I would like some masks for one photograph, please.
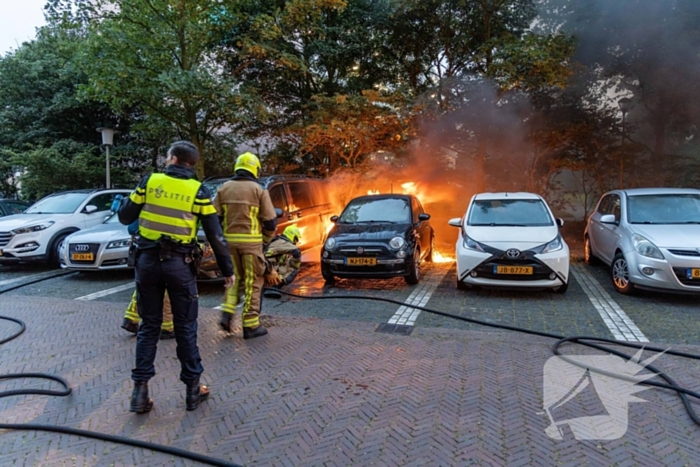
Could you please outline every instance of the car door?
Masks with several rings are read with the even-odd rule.
[[[288,192],[290,196],[289,203],[289,211],[285,225],[294,224],[300,229],[302,236],[299,247],[303,250],[316,245],[319,241],[315,240],[319,237],[318,226],[311,212],[313,205],[313,193],[311,185],[304,181],[291,181],[287,182]]]
[[[616,223],[606,223],[598,222],[599,226],[598,233],[598,248],[597,250],[600,255],[607,263],[611,263],[614,256],[615,249],[618,242],[619,234],[619,224],[621,212],[621,200],[619,194],[611,194],[609,202],[606,207],[606,214],[611,214],[615,216]]]
[[[414,227],[418,243],[420,245],[421,255],[425,255],[430,249],[430,240],[431,234],[429,221],[423,221],[418,218],[424,212],[419,202],[416,198],[411,198],[412,208],[412,212]]]
[[[114,193],[100,193],[93,196],[88,199],[81,211],[83,218],[83,227],[86,228],[92,227],[103,223],[110,212],[110,208],[113,201],[118,192]],[[89,213],[87,206],[95,206],[97,209]],[[126,191],[120,194],[126,197],[129,197],[129,192]]]
[[[611,201],[612,195],[604,195],[599,202],[597,208],[591,215],[589,220],[588,235],[592,250],[593,253],[599,258],[604,259],[601,251],[602,249],[602,241],[603,241],[601,233],[603,229],[603,226],[600,221],[600,218],[604,215],[608,213],[608,207]]]

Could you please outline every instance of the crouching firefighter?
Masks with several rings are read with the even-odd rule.
[[[233,287],[227,289],[221,308],[222,314],[220,325],[226,332],[232,332],[232,323],[240,292],[244,294],[242,316],[243,335],[244,339],[250,339],[266,335],[268,331],[260,324],[259,319],[266,263],[263,251],[263,242],[267,243],[276,231],[276,213],[267,190],[260,185],[257,180],[261,166],[258,156],[248,152],[237,157],[234,168],[235,176],[221,186],[213,202],[224,225],[224,234],[233,260],[235,279]]]
[[[135,273],[138,311],[142,321],[137,337],[135,366],[132,371],[133,389],[130,408],[132,412],[143,413],[152,410],[153,402],[149,395],[147,382],[155,375],[154,363],[163,315],[163,300],[166,289],[171,300],[176,344],[176,353],[181,365],[180,379],[186,386],[186,410],[194,410],[209,393],[208,387],[199,384],[203,369],[197,343],[198,293],[195,279],[197,264],[201,258],[196,236],[198,218],[216,256],[218,265],[225,279],[225,286],[230,287],[233,283],[233,269],[227,245],[222,233],[215,210],[211,203],[209,190],[196,179],[193,168],[199,159],[198,149],[191,143],[182,141],[172,144],[167,154],[169,164],[164,173],[147,175],[118,211],[120,223],[127,225],[138,219],[140,235],[136,246]]]
[[[301,233],[299,229],[296,225],[289,225],[284,230],[282,235],[277,236],[264,248],[264,253],[269,266],[268,270],[265,276],[265,285],[269,287],[275,287],[280,288],[290,284],[296,277],[299,271],[301,264],[301,252],[298,246],[297,246],[301,239]]]

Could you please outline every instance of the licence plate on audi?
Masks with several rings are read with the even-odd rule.
[[[687,278],[690,279],[700,279],[700,268],[689,268],[687,271]]]
[[[75,253],[71,254],[71,260],[76,261],[90,261],[94,260],[94,258],[93,253]]]
[[[372,266],[376,265],[376,258],[370,257],[365,258],[361,257],[356,257],[352,258],[346,258],[346,265],[355,266]]]
[[[519,266],[494,266],[494,274],[500,274],[523,275],[533,275],[533,267]]]

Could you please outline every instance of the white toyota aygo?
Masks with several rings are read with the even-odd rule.
[[[484,193],[473,196],[463,218],[450,219],[449,224],[460,229],[456,245],[457,287],[464,290],[474,286],[486,288],[537,289],[550,289],[563,293],[568,289],[570,257],[569,248],[558,230],[563,224],[563,220],[554,217],[549,207],[542,197],[531,193],[517,192],[513,193]]]

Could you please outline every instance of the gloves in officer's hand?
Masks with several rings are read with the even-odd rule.
[[[273,269],[271,272],[266,275],[265,276],[265,285],[269,287],[274,287],[279,285],[283,282],[276,270]]]

